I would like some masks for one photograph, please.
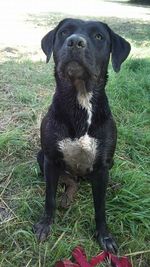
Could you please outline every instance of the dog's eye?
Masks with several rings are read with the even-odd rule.
[[[103,38],[101,34],[97,33],[96,35],[95,33],[95,39],[98,40],[102,40]]]
[[[68,30],[63,30],[62,32],[61,30],[61,35],[64,37],[68,35]]]

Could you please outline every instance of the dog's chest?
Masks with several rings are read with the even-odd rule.
[[[87,131],[84,135],[79,138],[73,138],[75,139],[67,138],[61,140],[58,144],[60,150],[63,154],[64,160],[66,164],[72,172],[78,175],[84,175],[88,172],[92,171],[93,170],[93,166],[96,158],[97,152],[97,139],[93,138],[88,135],[88,130],[90,126],[92,118],[92,105],[91,100],[92,96],[91,93],[87,93],[81,94],[79,91],[77,98],[79,104],[81,108],[81,112],[86,110],[87,114],[87,118],[85,122],[88,126]]]
[[[70,171],[71,171],[75,174],[80,175],[84,175],[89,172],[93,170],[93,166],[96,158],[97,150],[97,140],[94,138],[88,136],[88,134],[85,134],[85,135],[81,137],[78,140],[77,138],[73,139],[67,138],[59,142],[59,148],[60,150],[63,154],[64,160]]]

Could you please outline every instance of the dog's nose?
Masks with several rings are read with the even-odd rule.
[[[75,34],[71,35],[69,38],[68,36],[67,42],[67,46],[70,48],[76,48],[81,49],[82,47],[82,49],[86,47],[87,43],[85,38],[79,35]]]

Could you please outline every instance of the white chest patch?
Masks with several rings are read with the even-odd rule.
[[[88,136],[88,134],[85,134],[85,135],[79,138],[80,139],[75,138],[74,140],[67,138],[63,140],[58,143],[58,146],[60,150],[63,154],[65,163],[73,173],[74,174],[81,175],[85,175],[87,172],[92,171],[94,163],[96,158],[97,150],[97,140],[94,138]]]
[[[82,108],[86,110],[88,114],[88,118],[87,123],[88,121],[88,126],[90,126],[92,117],[92,105],[91,101],[90,101],[92,97],[92,93],[90,92],[86,92],[85,90],[83,91],[79,91],[77,95],[77,98],[79,103]]]

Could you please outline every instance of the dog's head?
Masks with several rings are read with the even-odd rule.
[[[42,48],[47,58],[47,62],[48,62],[53,51],[54,60],[56,67],[56,71],[60,77],[72,80],[81,79],[85,79],[90,76],[90,79],[98,79],[102,73],[106,72],[109,61],[110,55],[111,54],[112,65],[115,72],[119,71],[122,63],[127,57],[130,51],[130,44],[124,39],[120,36],[115,33],[105,24],[101,22],[95,21],[85,21],[77,19],[64,19],[51,31],[46,34],[42,40]]]

